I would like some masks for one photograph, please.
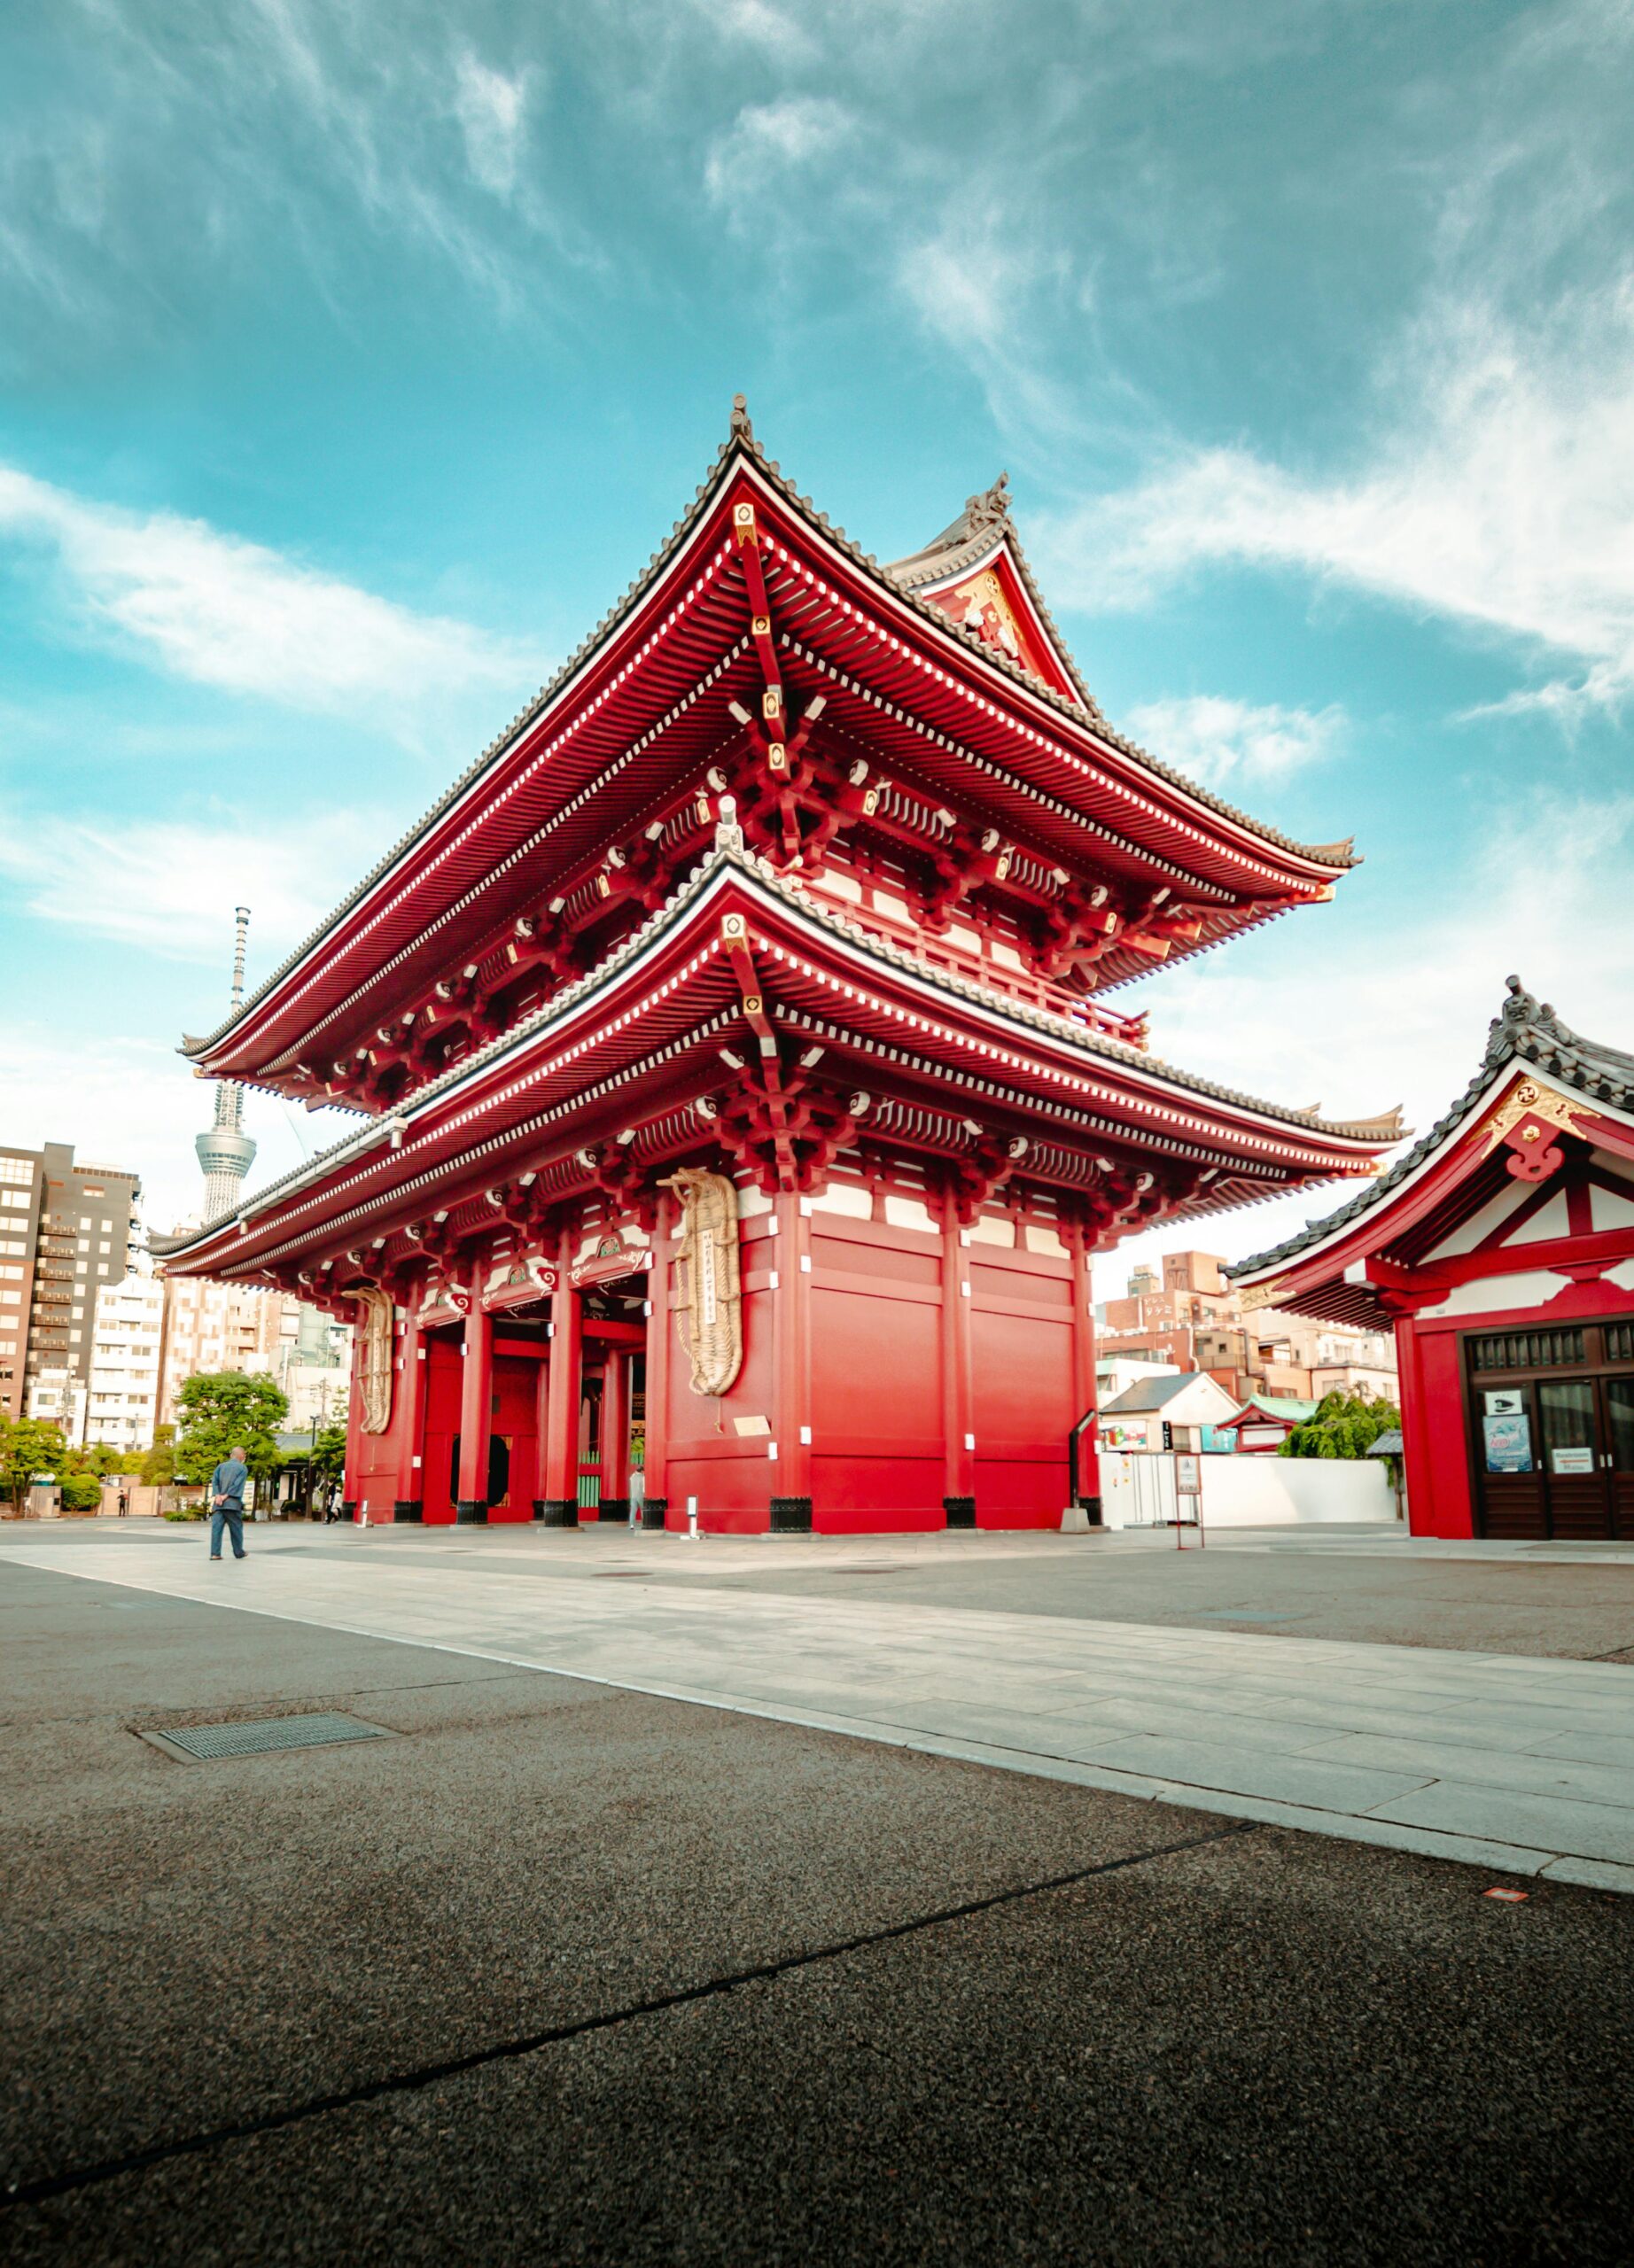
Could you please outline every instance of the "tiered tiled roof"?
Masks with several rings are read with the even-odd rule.
[[[690,506],[636,579],[538,694],[307,936],[261,983],[239,1011],[206,1036],[185,1036],[182,1052],[191,1058],[206,1054],[261,1006],[281,983],[453,808],[481,775],[504,755],[634,612],[704,517],[737,462],[748,462],[789,506],[898,602],[911,606],[942,635],[954,640],[993,670],[1081,727],[1089,723],[1096,737],[1197,805],[1249,831],[1267,845],[1339,873],[1359,863],[1350,840],[1318,846],[1303,845],[1231,805],[1187,776],[1168,766],[1108,723],[1078,677],[1012,536],[1012,555],[1080,694],[1081,701],[1057,692],[918,594],[916,584],[945,575],[950,559],[978,541],[981,510],[1003,485],[976,499],[926,551],[887,567],[865,552],[795,487],[754,438],[741,396],[736,398],[728,435]],[[938,553],[942,564],[920,568]]]

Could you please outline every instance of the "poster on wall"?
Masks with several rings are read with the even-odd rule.
[[[1483,1396],[1484,1410],[1490,1416],[1521,1414],[1525,1410],[1524,1391],[1514,1389],[1487,1390]]]
[[[1489,1473],[1530,1472],[1534,1469],[1529,1440],[1529,1421],[1523,1410],[1485,1415],[1482,1420],[1486,1469]]]

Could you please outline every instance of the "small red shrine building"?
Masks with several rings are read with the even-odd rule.
[[[1634,1057],[1581,1037],[1511,977],[1479,1071],[1448,1114],[1367,1191],[1280,1247],[1228,1270],[1249,1306],[1269,1304],[1364,1327],[1393,1324],[1397,1340],[1409,1519],[1415,1534],[1581,1540],[1634,1536]]]
[[[798,495],[756,443],[740,400],[712,474],[643,575],[546,689],[320,928],[218,1032],[184,1045],[199,1074],[362,1114],[354,1134],[192,1235],[154,1241],[169,1270],[280,1285],[357,1323],[345,1489],[354,1514],[414,1521],[624,1519],[639,1490],[644,1522],[743,1531],[1057,1525],[1066,1506],[1076,1438],[1079,1496],[1095,1510],[1091,1252],[1157,1220],[1197,1218],[1304,1184],[1373,1172],[1397,1119],[1340,1124],[1224,1089],[1155,1059],[1143,1019],[1106,1003],[1119,984],[1329,895],[1353,859],[1349,843],[1306,848],[1226,806],[1126,740],[1100,713],[1045,609],[1011,524],[1003,479],[912,558],[881,567]]]

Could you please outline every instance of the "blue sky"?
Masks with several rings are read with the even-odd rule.
[[[234,901],[253,906],[252,974],[265,973],[514,712],[645,561],[701,478],[740,388],[773,454],[839,524],[882,557],[913,549],[1008,466],[1023,540],[1107,713],[1249,809],[1311,842],[1354,833],[1367,861],[1332,905],[1140,987],[1160,1054],[1283,1100],[1366,1113],[1399,1099],[1422,1127],[1465,1083],[1510,968],[1597,1036],[1634,1045],[1634,800],[1626,719],[1634,676],[1634,206],[1628,159],[1634,12],[1621,0],[1522,7],[1443,0],[1116,0],[996,8],[990,0],[597,0],[594,7],[390,0],[60,0],[0,21],[0,1136],[64,1138],[137,1166],[160,1227],[197,1203],[191,1138],[207,1114],[175,1040],[220,1020]],[[284,1169],[323,1130],[252,1098],[259,1177]],[[1231,1254],[1258,1247],[1319,1207],[1297,1200],[1226,1221],[1206,1240]]]

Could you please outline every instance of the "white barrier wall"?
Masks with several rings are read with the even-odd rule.
[[[1241,1454],[1202,1456],[1202,1519],[1218,1526],[1372,1521],[1396,1524],[1395,1501],[1383,1459],[1318,1460]],[[1104,1520],[1111,1527],[1155,1524],[1174,1517],[1173,1460],[1166,1455],[1102,1451],[1100,1464]]]

